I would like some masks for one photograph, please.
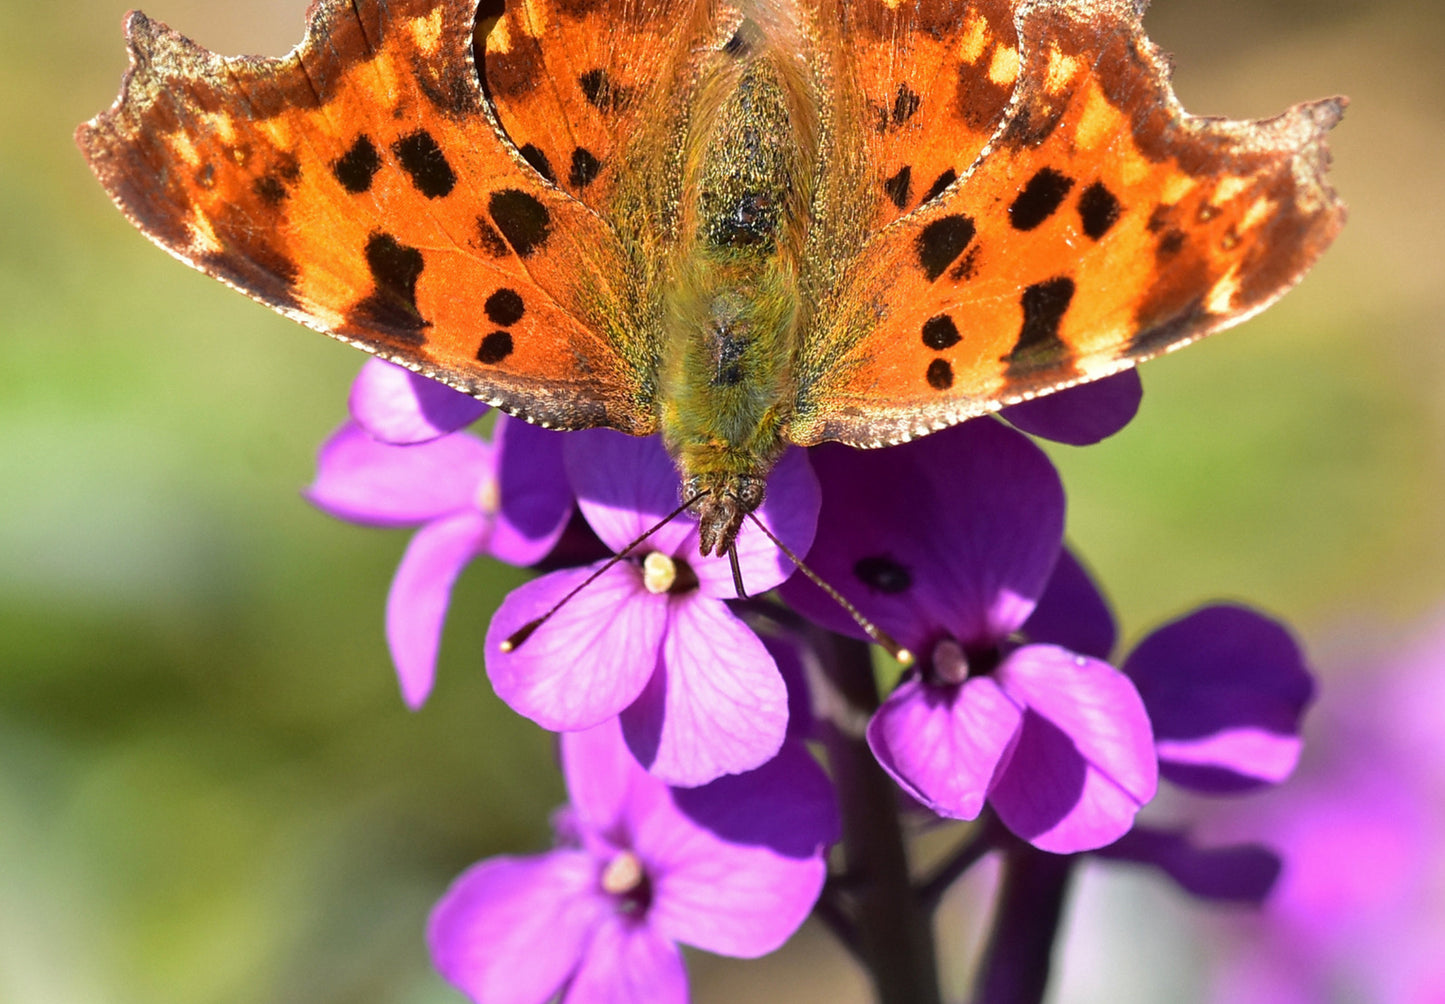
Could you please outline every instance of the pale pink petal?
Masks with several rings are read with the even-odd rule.
[[[463,567],[485,549],[488,532],[487,518],[475,510],[466,510],[425,525],[413,536],[393,579],[387,601],[386,636],[405,702],[413,709],[421,707],[433,686],[441,634],[453,586]]]
[[[592,939],[613,907],[597,890],[597,864],[581,851],[559,851],[533,858],[496,858],[477,864],[460,876],[432,911],[426,935],[435,966],[446,979],[478,1004],[542,1004],[562,989],[584,956]]]
[[[413,525],[462,508],[475,508],[480,486],[491,477],[491,446],[464,432],[416,446],[394,446],[378,442],[352,422],[336,431],[320,448],[316,478],[304,493],[308,500],[331,515],[359,523],[384,526]]]
[[[580,584],[596,566],[555,572],[519,586],[506,598],[491,620],[486,641],[486,669],[498,696],[519,713],[554,731],[585,729],[615,715],[636,699],[659,664],[659,651],[667,617],[667,598],[648,594],[641,585],[639,569],[628,563],[618,563],[584,588],[512,653],[501,652],[501,643]]]
[[[459,429],[480,417],[489,408],[486,404],[436,381],[379,358],[372,358],[364,364],[350,391],[349,408],[353,419],[373,437],[384,442],[400,445],[414,444],[437,438]]]
[[[654,676],[635,704],[622,713],[623,730],[630,748],[653,775],[673,785],[696,786],[723,775],[750,770],[769,760],[779,749],[786,734],[788,695],[774,660],[758,638],[720,602],[695,593],[671,599],[668,627],[663,645],[663,671]]]
[[[909,795],[941,816],[973,820],[981,810],[986,796],[1000,766],[1008,761],[1018,736],[1022,711],[989,677],[975,677],[956,687],[934,687],[915,678],[905,681],[885,701],[868,724],[867,737],[876,759]]]
[[[574,979],[562,999],[562,1004],[688,1004],[688,991],[684,961],[676,946],[653,930],[651,925],[618,916],[599,928]]]

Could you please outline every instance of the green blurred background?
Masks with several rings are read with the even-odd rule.
[[[407,535],[354,528],[322,517],[300,499],[318,442],[339,422],[360,355],[294,325],[174,262],[132,231],[95,183],[69,139],[74,126],[111,103],[126,62],[120,31],[124,0],[0,1],[0,752],[0,1003],[456,1002],[430,970],[421,935],[427,908],[456,873],[478,857],[545,847],[548,811],[562,798],[548,738],[492,696],[480,665],[487,614],[519,576],[483,561],[463,576],[447,628],[436,694],[420,714],[403,709],[381,637],[384,594]],[[1445,594],[1445,337],[1445,14],[1439,4],[1357,0],[1157,0],[1145,23],[1177,60],[1176,88],[1194,113],[1268,116],[1299,100],[1346,92],[1354,102],[1333,140],[1335,182],[1353,210],[1343,237],[1298,291],[1245,327],[1145,367],[1144,411],[1122,435],[1093,449],[1055,449],[1070,493],[1070,535],[1110,588],[1129,636],[1209,598],[1251,599],[1295,624],[1325,672],[1388,652],[1439,610]],[[824,934],[809,928],[780,955],[756,964],[697,959],[693,968],[700,1001],[863,999],[860,977]],[[146,10],[220,52],[282,53],[300,36],[304,0],[155,0]],[[1057,1000],[1092,1000],[1086,978]],[[1130,999],[1128,963],[1109,999]],[[1193,945],[1173,948],[1187,973]]]

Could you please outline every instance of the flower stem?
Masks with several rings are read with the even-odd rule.
[[[1072,873],[1073,857],[1038,851],[1018,842],[1006,852],[992,931],[980,962],[975,987],[974,1004],[1040,1004],[1049,982],[1052,956]]]
[[[930,912],[913,889],[894,785],[875,760],[864,737],[838,720],[827,731],[826,744],[843,818],[843,854],[848,875],[857,953],[869,970],[880,1004],[941,1004]],[[831,681],[849,709],[871,713],[878,703],[868,645],[855,640],[833,637],[819,640],[818,648]]]

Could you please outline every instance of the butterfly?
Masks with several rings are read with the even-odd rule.
[[[745,516],[761,505],[768,471],[788,444],[881,447],[1125,368],[1246,319],[1296,283],[1343,226],[1344,208],[1326,181],[1325,134],[1342,115],[1343,98],[1304,104],[1259,123],[1190,117],[1173,96],[1166,61],[1144,35],[1136,0],[506,0],[314,0],[304,41],[283,58],[221,58],[138,12],[126,23],[132,63],[117,103],[76,134],[96,175],[128,218],[166,251],[292,318],[546,427],[662,434],[698,519],[703,554],[729,552]]]

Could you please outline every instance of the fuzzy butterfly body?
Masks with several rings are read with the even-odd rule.
[[[115,107],[80,128],[77,139],[101,182],[136,226],[174,255],[293,318],[545,426],[662,434],[701,519],[704,553],[727,550],[783,448],[834,439],[864,448],[896,443],[1040,394],[1116,372],[1251,316],[1293,286],[1339,231],[1345,212],[1326,182],[1324,134],[1340,117],[1343,100],[1321,100],[1260,123],[1190,118],[1178,104],[1132,0],[508,0],[504,9],[474,0],[315,0],[303,43],[282,59],[220,58],[137,12],[127,22],[133,64]]]

